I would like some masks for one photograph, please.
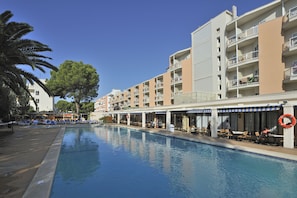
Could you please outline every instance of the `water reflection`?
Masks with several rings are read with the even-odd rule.
[[[297,193],[297,163],[244,153],[222,148],[205,145],[179,139],[132,130],[113,127],[111,128],[96,128],[95,133],[101,139],[103,139],[115,148],[122,147],[133,155],[138,157],[148,162],[153,167],[167,174],[171,182],[173,193],[182,194],[186,197],[222,197],[226,196],[243,197],[258,197],[265,196],[276,197],[274,196],[282,197],[285,195],[293,195],[292,192]],[[288,166],[292,168],[284,168]]]
[[[84,131],[82,128],[72,128],[70,132],[66,133],[63,142],[59,159],[59,161],[56,172],[64,180],[71,180],[82,181],[86,178],[93,174],[100,165],[98,144],[94,140],[94,134],[89,132]]]
[[[63,143],[61,154],[53,187],[51,197],[100,197],[152,197],[242,197],[294,197],[297,192],[297,163],[260,156],[183,140],[119,127],[98,127],[93,129],[83,129],[75,128],[67,129]]]

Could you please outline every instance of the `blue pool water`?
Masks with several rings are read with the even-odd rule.
[[[242,198],[247,197],[272,197],[297,197],[297,163],[295,162],[246,153],[209,145],[192,142],[125,128],[111,127],[90,127],[88,128],[67,128],[65,134],[51,192],[51,198],[72,197],[96,198],[101,197],[105,198],[134,197],[186,198],[195,197],[238,197]]]

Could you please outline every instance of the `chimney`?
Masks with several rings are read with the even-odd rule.
[[[232,7],[232,11],[233,19],[237,18],[237,7],[233,5]]]

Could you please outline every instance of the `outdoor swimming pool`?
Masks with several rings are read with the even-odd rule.
[[[111,127],[87,127],[85,128],[67,128],[65,134],[51,192],[51,198],[62,197],[105,197],[173,197],[249,197],[296,197],[297,191],[297,162],[277,159],[194,142],[149,133],[125,128]]]

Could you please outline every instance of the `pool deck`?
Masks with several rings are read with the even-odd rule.
[[[0,197],[12,198],[17,197],[28,197],[32,198],[37,197],[48,197],[49,195],[61,144],[65,128],[56,126],[39,128],[20,126],[14,126],[14,133],[7,132],[7,133],[0,132]],[[153,133],[159,133],[163,135],[176,137],[223,147],[276,157],[297,161],[297,148],[293,149],[287,149],[280,146],[273,146],[257,144],[246,141],[239,141],[222,138],[213,138],[179,131],[171,132],[161,129],[154,129],[150,128],[130,127]]]

